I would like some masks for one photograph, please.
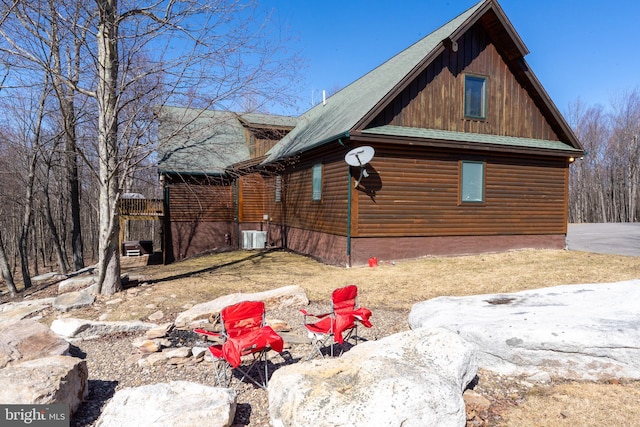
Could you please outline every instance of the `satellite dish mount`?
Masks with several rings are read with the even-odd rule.
[[[357,147],[349,151],[345,156],[345,161],[349,166],[358,167],[360,168],[360,175],[355,184],[354,187],[358,187],[362,179],[369,176],[366,170],[366,166],[372,159],[375,153],[374,147],[369,146],[360,146],[362,147]]]

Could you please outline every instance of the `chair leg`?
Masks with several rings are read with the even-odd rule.
[[[333,345],[334,347],[333,339],[333,335],[325,335],[321,336],[315,335],[310,335],[311,343],[313,348],[305,360],[309,361],[315,358],[319,355],[322,358],[326,358],[322,351],[322,349],[329,347],[330,356],[333,357],[334,356]],[[331,341],[330,345],[327,344]]]
[[[214,368],[214,372],[216,377],[217,386],[226,388],[230,385],[232,373],[229,365],[226,361],[222,359],[218,359],[212,356],[212,360]]]
[[[266,356],[266,352],[261,352],[256,356],[254,353],[254,359],[250,365],[247,368],[239,367],[235,369],[242,374],[242,377],[240,378],[236,387],[246,378],[257,386],[263,389],[267,389],[268,385],[268,365]],[[260,378],[260,381],[258,381],[251,375],[251,371],[254,367],[258,368],[257,373]],[[262,362],[264,371],[264,376],[262,371],[258,365]]]

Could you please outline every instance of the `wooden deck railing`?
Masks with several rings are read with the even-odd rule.
[[[134,217],[138,216],[141,217],[149,217],[158,218],[164,216],[163,207],[163,200],[157,199],[120,199],[119,204],[119,214],[123,216]]]

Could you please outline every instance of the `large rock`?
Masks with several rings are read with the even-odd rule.
[[[389,336],[377,341],[370,341],[356,346],[339,358],[318,360],[285,366],[275,371],[269,383],[268,392],[270,418],[273,426],[334,426],[343,425],[358,426],[465,426],[466,419],[463,391],[474,378],[477,370],[476,357],[473,348],[454,333],[443,329],[419,329]]]
[[[293,285],[283,287],[267,291],[255,293],[240,293],[225,295],[214,300],[196,305],[184,312],[178,315],[174,323],[176,327],[180,328],[189,326],[193,326],[200,321],[206,321],[209,317],[218,313],[225,307],[231,305],[244,301],[264,301],[267,310],[285,307],[300,306],[308,305],[309,301],[304,290],[299,286]]]
[[[70,345],[67,341],[59,337],[55,334],[46,326],[36,321],[27,319],[27,320],[0,323],[0,368],[4,368],[8,365],[43,357],[68,354]]]
[[[71,291],[58,296],[54,299],[53,307],[60,311],[65,312],[75,309],[84,307],[89,306],[93,304],[95,300],[95,296],[85,292],[79,291]]]
[[[51,307],[55,298],[42,298],[44,299],[31,300],[16,302],[11,302],[0,305],[0,322],[11,322],[20,320],[45,309]]]
[[[87,288],[97,282],[97,275],[78,275],[67,279],[62,281],[58,285],[58,293],[63,294],[68,292],[77,291]]]
[[[4,404],[68,404],[72,413],[77,409],[82,401],[88,394],[88,371],[86,361],[71,356],[51,356],[29,360],[0,369],[0,402]]]
[[[507,294],[479,295],[463,297],[441,297],[415,304],[409,314],[409,323],[412,328],[427,327],[441,327],[449,329],[478,347],[479,366],[506,375],[530,375],[543,374],[570,379],[603,380],[614,378],[640,379],[640,304],[640,279],[622,282],[605,284],[567,285]]]
[[[60,318],[53,321],[51,325],[51,330],[58,335],[68,340],[79,339],[94,339],[109,334],[123,332],[133,332],[144,331],[158,327],[157,324],[138,321],[94,321],[76,318]]]
[[[218,388],[182,381],[176,381],[167,383],[163,383],[119,390],[106,406],[97,422],[96,427],[144,426],[151,425],[158,427],[190,427],[203,425],[218,426],[222,427],[231,425],[235,416],[236,402],[236,394],[232,389]]]

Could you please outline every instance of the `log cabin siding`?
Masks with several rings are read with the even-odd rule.
[[[388,148],[380,147],[368,168],[370,177],[362,181],[362,186],[357,192],[357,218],[353,232],[353,237],[496,235],[523,234],[564,234],[566,230],[566,173],[567,165],[565,159],[541,158],[508,158],[497,155],[479,156],[471,152],[450,152],[443,150],[431,150]],[[460,160],[485,161],[485,191],[483,204],[459,204],[459,164]]]
[[[203,222],[232,221],[235,217],[235,208],[233,204],[233,186],[226,184],[210,185],[203,183],[188,183],[174,183],[168,185],[168,205],[170,209],[169,213],[171,222],[186,222],[199,221]]]
[[[263,177],[257,173],[249,174],[238,178],[239,191],[238,210],[238,220],[241,222],[261,222],[265,213],[265,185]]]
[[[318,232],[340,235],[346,235],[347,217],[348,168],[342,157],[333,155],[317,161],[323,164],[322,175],[322,197],[320,201],[312,201],[312,166],[317,162],[303,162],[283,175],[283,200],[286,200],[286,210],[282,212],[282,223],[288,226]]]
[[[477,23],[459,39],[457,52],[447,49],[441,54],[373,120],[370,127],[388,124],[402,126],[496,135],[522,137],[547,140],[560,140],[530,94],[516,76],[523,73],[513,67],[524,65],[508,64],[500,54],[482,25]],[[486,119],[469,119],[464,117],[464,79],[467,74],[487,77],[486,110]]]

